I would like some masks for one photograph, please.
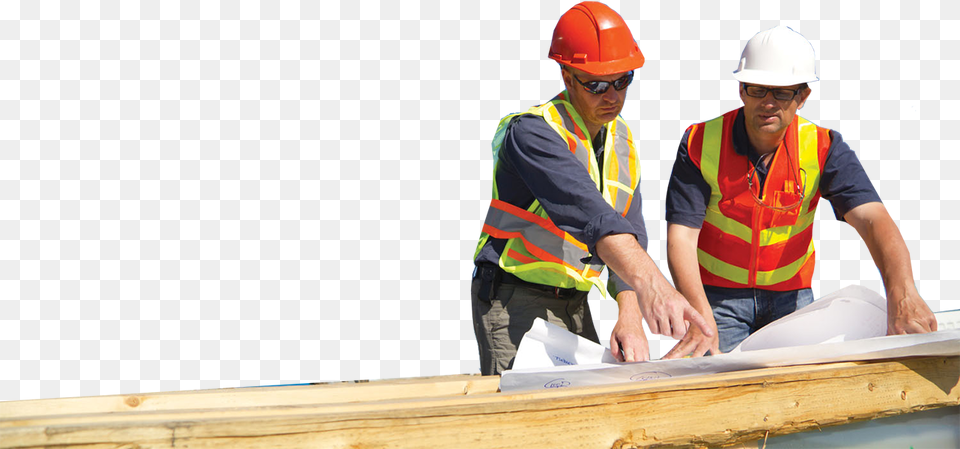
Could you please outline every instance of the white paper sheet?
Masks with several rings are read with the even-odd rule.
[[[887,320],[886,309],[886,299],[877,293],[864,287],[853,285],[844,288],[824,297],[797,311],[770,323],[748,337],[730,352],[736,352],[858,340],[886,335]]]
[[[927,334],[884,336],[886,329],[885,300],[874,292],[859,286],[851,286],[829,295],[800,310],[765,327],[743,342],[737,351],[710,357],[667,360],[620,364],[614,363],[608,349],[597,363],[596,354],[601,346],[576,336],[557,326],[542,324],[535,325],[530,344],[523,340],[513,369],[502,373],[500,387],[504,392],[620,383],[768,367],[914,356],[960,355],[960,330],[947,330]],[[556,357],[572,363],[591,361],[594,363],[570,365],[560,362]],[[575,348],[563,348],[571,342],[570,336],[574,336]]]
[[[532,327],[524,336],[518,349],[514,364],[512,369],[532,369],[556,366],[577,365],[587,365],[616,362],[610,350],[598,344],[572,333],[561,327],[541,319],[536,318]]]

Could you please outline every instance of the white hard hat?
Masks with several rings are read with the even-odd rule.
[[[801,34],[786,26],[778,26],[758,33],[748,41],[742,52],[737,70],[734,71],[734,78],[741,82],[772,86],[789,86],[818,80],[815,65],[815,55],[813,47]]]

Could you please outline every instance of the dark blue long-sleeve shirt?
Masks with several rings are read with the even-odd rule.
[[[643,249],[647,247],[648,240],[642,213],[640,189],[636,189],[626,217],[621,215],[605,201],[584,166],[568,148],[567,143],[539,116],[523,114],[515,118],[506,132],[499,154],[499,166],[496,173],[496,181],[500,200],[525,209],[538,200],[554,224],[587,246],[592,258],[584,262],[592,264],[603,264],[597,255],[595,245],[601,237],[612,234],[634,234]],[[475,263],[497,263],[507,240],[490,237],[477,256]],[[615,297],[621,291],[633,289],[610,269],[608,291]],[[603,128],[592,143],[601,161],[606,132]]]

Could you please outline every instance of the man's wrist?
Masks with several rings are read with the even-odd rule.
[[[632,290],[627,290],[620,292],[617,297],[618,309],[618,314],[629,313],[640,313],[639,303],[638,302],[636,293]]]
[[[912,281],[906,282],[901,282],[884,289],[886,290],[888,303],[894,301],[898,302],[912,296],[919,295],[915,285]]]

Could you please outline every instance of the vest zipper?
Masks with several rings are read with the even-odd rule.
[[[750,269],[748,276],[749,288],[756,288],[757,284],[756,279],[757,278],[759,249],[760,220],[764,212],[764,208],[755,204],[753,206],[753,222],[751,238],[751,248]],[[758,183],[759,189],[759,198],[764,202],[766,197],[765,192],[769,176],[774,172],[774,166],[777,162],[780,151],[779,147],[773,154],[769,163],[766,167],[766,173],[763,184]],[[762,162],[762,158],[758,162]],[[754,173],[756,176],[756,169]]]
[[[757,261],[759,250],[759,220],[763,211],[755,205],[753,209],[753,223],[751,237],[751,253],[748,277],[748,288],[756,288],[757,266]]]

